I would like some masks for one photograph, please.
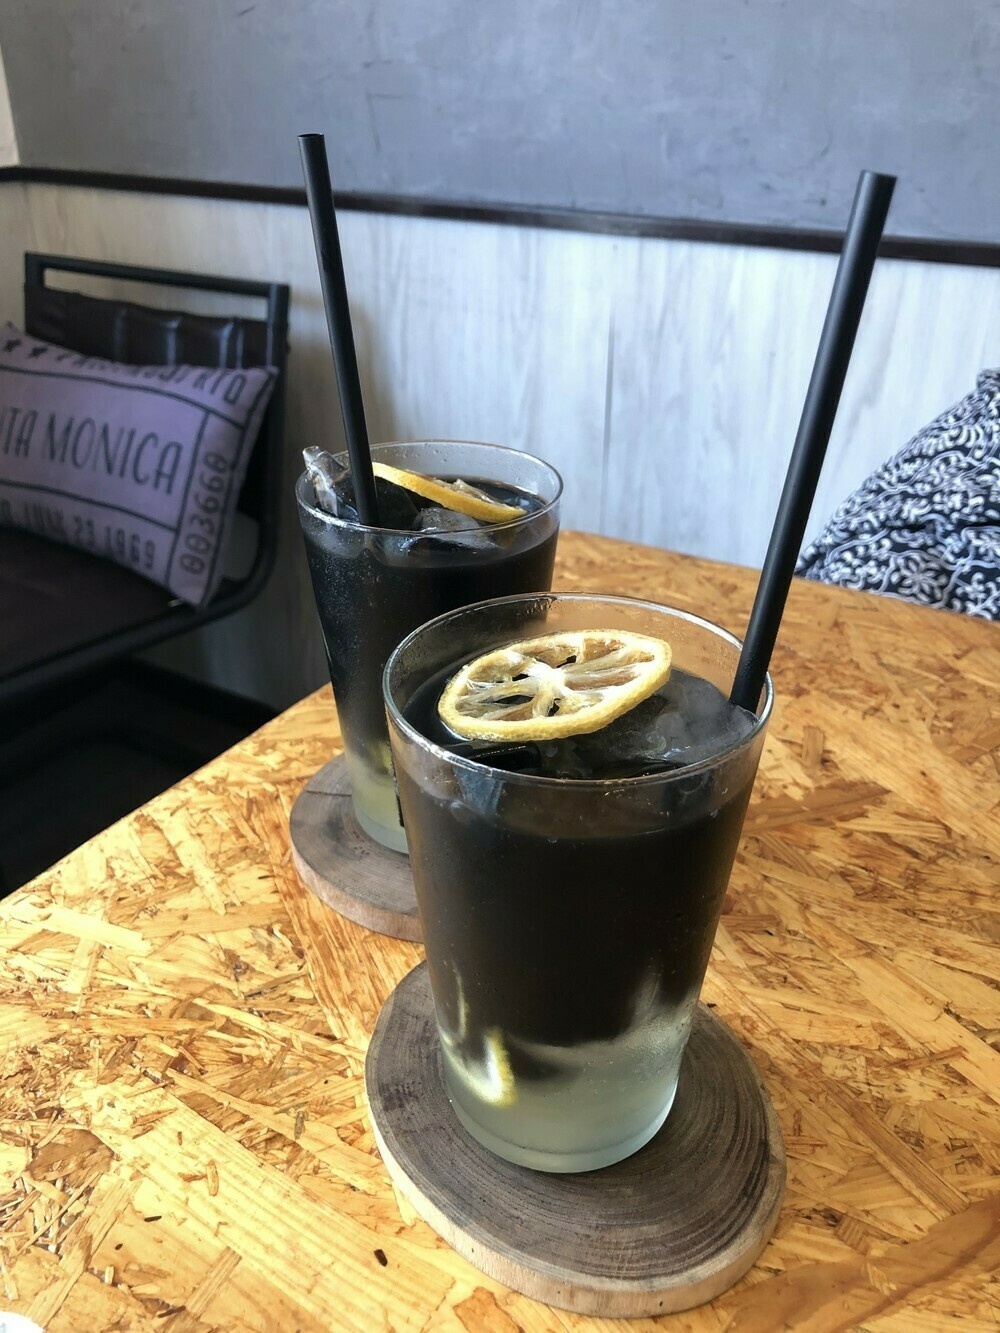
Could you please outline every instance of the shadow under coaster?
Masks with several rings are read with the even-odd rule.
[[[290,818],[290,838],[294,864],[303,883],[321,900],[343,916],[371,930],[397,938],[419,942],[422,938],[408,856],[380,846],[360,827],[354,812],[345,760],[339,756],[324,766],[305,786],[293,805]]]
[[[778,1119],[753,1063],[731,1031],[703,1005],[698,1006],[673,1108],[663,1127],[650,1143],[625,1161],[598,1171],[565,1175],[538,1172],[506,1162],[481,1147],[461,1126],[450,1106],[444,1084],[426,964],[419,965],[398,984],[381,1011],[366,1058],[366,1089],[376,1140],[390,1176],[415,1209],[455,1250],[488,1275],[536,1300],[581,1313],[606,1317],[632,1317],[678,1312],[714,1299],[734,1284],[761,1254],[776,1225],[785,1184],[786,1160]]]

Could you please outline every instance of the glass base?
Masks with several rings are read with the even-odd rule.
[[[354,810],[359,824],[367,835],[384,847],[405,854],[408,850],[406,835],[401,825],[397,824],[391,827],[379,823],[369,818],[359,807],[354,800]]]
[[[629,1157],[647,1144],[664,1124],[672,1107],[676,1092],[676,1082],[666,1105],[661,1109],[650,1123],[624,1141],[599,1147],[562,1152],[538,1150],[505,1141],[471,1120],[457,1100],[449,1094],[449,1101],[457,1117],[464,1127],[482,1146],[503,1159],[534,1170],[553,1173],[575,1173],[595,1170],[612,1165]]]
[[[357,820],[364,832],[381,846],[405,854],[407,850],[406,836],[399,819],[399,812],[393,773],[380,769],[376,769],[345,747],[345,756],[351,787],[352,802]]]

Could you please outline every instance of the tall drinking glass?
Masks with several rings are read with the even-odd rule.
[[[411,633],[389,658],[384,683],[393,755],[428,963],[447,1089],[456,1115],[475,1138],[503,1158],[545,1171],[582,1171],[608,1165],[636,1151],[654,1135],[669,1113],[773,704],[769,678],[755,715],[731,708],[727,697],[740,649],[739,640],[704,619],[655,604],[611,597],[550,595],[489,601],[445,615]],[[671,678],[654,697],[593,735],[472,755],[448,733],[436,712],[441,689],[462,663],[507,644],[558,631],[624,630],[669,641],[674,652]],[[606,776],[639,770],[643,776]]]
[[[392,648],[416,626],[451,609],[488,597],[543,590],[550,586],[558,532],[561,479],[553,467],[525,453],[486,443],[430,441],[386,444],[372,448],[373,461],[443,479],[487,484],[502,501],[527,501],[524,517],[470,531],[440,532],[368,527],[334,517],[317,506],[309,479],[304,473],[296,487],[297,505],[343,739],[355,813],[363,829],[381,845],[406,852],[406,841],[398,816],[381,688],[382,672]]]

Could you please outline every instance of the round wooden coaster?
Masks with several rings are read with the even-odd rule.
[[[426,965],[421,963],[396,988],[380,1013],[366,1059],[366,1088],[377,1144],[396,1186],[420,1214],[452,1247],[491,1277],[531,1297],[557,1307],[602,1317],[634,1317],[681,1311],[713,1299],[734,1284],[761,1254],[776,1224],[786,1176],[785,1153],[776,1114],[751,1060],[726,1026],[700,1004],[685,1056],[675,1103],[663,1128],[647,1146],[625,1161],[598,1171],[569,1175],[541,1173],[511,1164],[484,1150],[462,1127],[450,1107],[444,1085]]]
[[[345,760],[340,755],[320,769],[297,797],[290,815],[290,837],[294,866],[305,885],[333,910],[368,929],[397,938],[418,942],[422,938],[408,857],[377,844],[359,825],[353,809]]]

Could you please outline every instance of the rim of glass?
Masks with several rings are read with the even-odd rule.
[[[770,719],[774,698],[773,682],[769,672],[765,674],[764,702],[752,728],[746,735],[705,759],[681,768],[660,773],[610,779],[562,778],[513,772],[457,755],[427,738],[406,720],[391,697],[388,688],[390,675],[398,656],[421,634],[466,613],[490,606],[500,606],[531,601],[589,602],[645,608],[670,615],[711,632],[737,649],[742,650],[742,640],[720,626],[693,613],[645,599],[609,594],[541,592],[480,601],[446,612],[411,631],[390,654],[383,673],[382,688],[384,704],[393,721],[404,734],[441,759],[471,772],[494,774],[506,781],[534,785],[580,790],[630,789],[636,785],[665,784],[714,767],[727,757],[749,746],[764,729]]]
[[[561,474],[552,464],[525,451],[485,441],[446,439],[383,441],[370,447],[373,454],[381,450],[403,446],[438,445],[484,448],[527,460],[548,470],[555,479],[556,487],[554,496],[536,509],[503,523],[489,524],[490,529],[508,530],[538,519],[551,511],[561,498],[564,484]],[[399,536],[404,530],[364,525],[331,515],[303,497],[302,491],[309,475],[304,469],[296,481],[295,490],[297,501],[310,514],[331,525],[348,529]],[[427,532],[419,535],[428,539],[445,537],[451,534]],[[332,454],[335,459],[347,459],[347,449]],[[406,536],[415,535],[407,531]]]

